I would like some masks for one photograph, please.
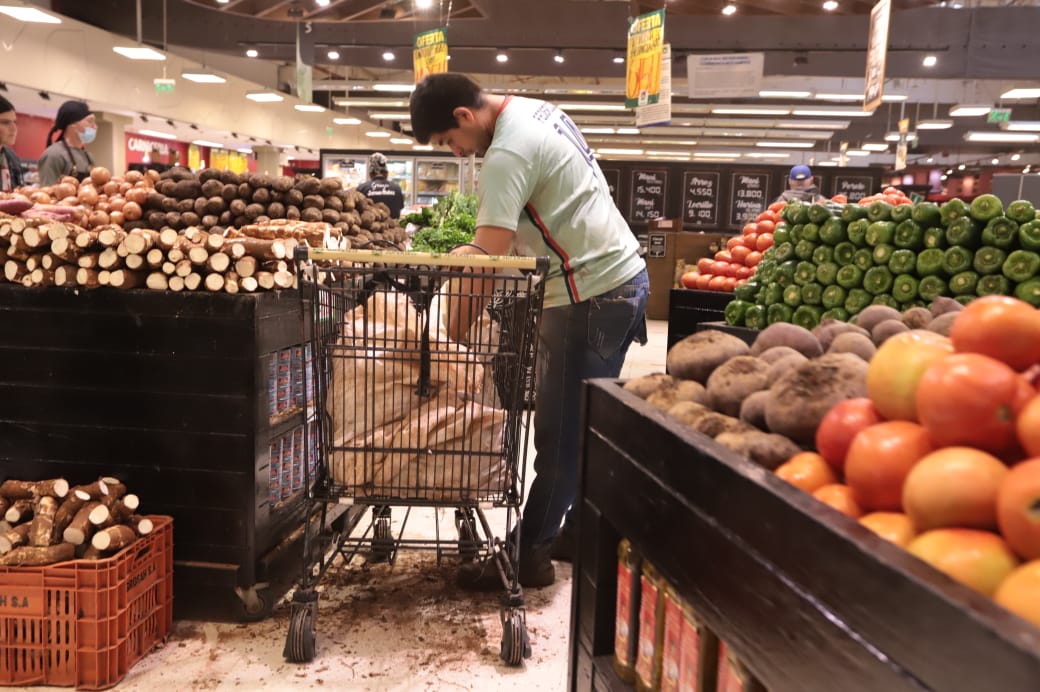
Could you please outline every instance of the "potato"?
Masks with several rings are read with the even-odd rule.
[[[207,167],[198,173],[198,179],[203,185],[211,181],[220,182],[221,173],[220,170],[211,167]],[[207,195],[212,197],[212,194],[219,194],[219,187],[218,192]]]
[[[343,211],[343,202],[340,198],[333,195],[324,197],[325,204],[325,208],[333,209],[339,212]]]
[[[647,402],[662,410],[667,410],[677,403],[683,401],[695,402],[707,406],[710,402],[709,397],[704,387],[699,383],[688,380],[673,381],[670,385],[663,385],[647,397]]]
[[[181,218],[182,224],[186,227],[193,226],[197,226],[201,224],[201,217],[193,211],[181,213]]]
[[[291,205],[286,207],[285,218],[289,220],[300,220],[302,215],[298,207]]]
[[[728,360],[714,370],[707,380],[707,391],[712,407],[719,412],[731,416],[737,416],[743,401],[748,395],[768,387],[766,374],[769,369],[769,364],[752,356],[737,356]]]
[[[248,218],[244,215],[234,216],[229,225],[236,228],[240,228],[249,224],[254,221]]]
[[[201,186],[198,181],[192,178],[180,180],[173,185],[171,196],[181,200],[188,199],[195,200],[201,193]]]
[[[751,394],[742,402],[739,414],[739,419],[756,427],[762,430],[768,430],[765,418],[765,408],[769,394],[768,390],[761,390]]]
[[[820,421],[833,405],[845,399],[866,396],[866,380],[867,364],[855,355],[844,353],[830,353],[809,361],[780,377],[769,389],[769,398],[766,404],[766,424],[771,431],[786,436],[799,443],[812,444]]]
[[[224,187],[224,184],[220,182],[218,178],[211,178],[204,181],[201,186],[201,192],[203,197],[208,198],[215,196],[220,195]],[[200,180],[202,179],[200,173]]]
[[[195,210],[194,209],[195,200],[190,198],[185,199],[177,200],[175,210],[182,213]]]
[[[207,197],[200,197],[194,200],[193,211],[201,216],[205,213],[205,206],[208,201]]]
[[[775,346],[787,346],[803,354],[808,358],[813,358],[822,354],[823,350],[817,338],[809,331],[799,326],[788,323],[778,322],[769,326],[759,334],[750,350],[751,355],[756,356],[766,350]]]
[[[750,347],[738,337],[716,330],[705,330],[689,335],[677,343],[668,351],[666,362],[668,372],[675,377],[705,383],[715,368],[735,356],[747,355]]]
[[[176,211],[165,213],[165,225],[175,230],[179,230],[185,227],[181,213]]]
[[[300,190],[294,189],[285,192],[285,202],[287,206],[291,205],[301,209],[303,205],[304,195]]]
[[[710,437],[715,437],[723,433],[736,433],[754,430],[751,426],[733,417],[727,416],[713,411],[709,411],[695,421],[692,425],[698,431]]]
[[[825,352],[829,349],[834,339],[839,335],[845,333],[856,333],[864,336],[869,337],[870,333],[861,327],[850,323],[835,320],[831,323],[821,328],[815,332],[820,343]]]
[[[270,187],[272,181],[269,175],[262,173],[256,173],[249,175],[248,182],[255,190],[257,189]]]
[[[805,356],[795,351],[795,355],[787,356],[773,362],[770,366],[766,374],[767,383],[774,383],[783,375],[799,367],[809,360]]]
[[[233,220],[234,216],[230,211],[225,211],[220,214],[218,224],[225,226],[229,226]]]
[[[266,210],[263,205],[254,203],[246,206],[245,208],[244,215],[249,219],[254,220],[265,213]]]
[[[303,221],[314,222],[318,222],[322,221],[322,210],[313,207],[309,207],[303,209],[300,213],[300,217]]]
[[[339,222],[340,218],[340,212],[333,209],[322,209],[322,221],[332,224]]]
[[[664,373],[655,373],[635,378],[628,381],[624,384],[623,389],[645,399],[652,393],[665,386],[673,385],[675,381],[672,376]]]
[[[236,198],[231,201],[229,205],[229,209],[232,215],[236,216],[240,215],[244,215],[246,207],[246,203],[243,199]]]
[[[682,423],[692,426],[703,416],[712,412],[710,408],[702,404],[691,401],[680,401],[666,411],[668,415]]]
[[[260,204],[267,205],[271,200],[271,191],[267,188],[262,187],[260,188],[256,188],[252,196],[252,201]]]
[[[876,348],[870,337],[865,336],[861,334],[851,332],[847,332],[838,335],[831,344],[828,353],[850,353],[863,359],[864,361],[869,362],[876,351]]]
[[[921,307],[913,307],[902,314],[902,322],[910,329],[923,329],[935,318],[929,309]]]
[[[963,305],[955,299],[943,296],[940,296],[933,300],[929,308],[933,316],[937,317],[943,314],[951,312],[958,312],[963,309]]]
[[[889,338],[899,333],[905,332],[911,330],[899,319],[888,319],[875,324],[871,332],[872,339],[875,345],[879,347]]]
[[[247,182],[241,182],[238,187],[238,195],[242,200],[251,201],[254,190],[251,185]]]
[[[285,193],[292,189],[293,185],[293,179],[287,176],[277,176],[272,181],[271,185],[274,190],[279,193]]]
[[[268,205],[267,210],[268,214],[271,218],[278,219],[285,218],[286,210],[285,205],[278,202],[273,202]]]
[[[888,306],[880,305],[870,305],[864,309],[853,318],[853,324],[873,333],[873,328],[882,321],[891,320],[900,321],[902,317],[901,313],[897,310]]]
[[[211,229],[219,224],[219,217],[216,215],[206,215],[201,218],[201,225],[207,229]]]
[[[165,197],[157,194],[156,198],[159,202],[158,208],[151,201],[145,203],[146,208],[157,208],[165,212],[176,211],[178,208],[178,200],[172,197]]]
[[[321,181],[313,176],[301,175],[297,177],[294,185],[295,189],[299,191],[304,195],[316,195],[320,194],[321,188]]]
[[[150,211],[145,218],[148,227],[154,229],[158,230],[162,228],[166,225],[166,219],[167,213],[160,211]],[[126,207],[124,207],[124,213],[126,216]],[[178,212],[169,212],[173,214]],[[130,220],[128,215],[126,219]]]
[[[304,197],[303,204],[303,209],[309,208],[324,209],[325,203],[324,197],[317,195],[308,195]]]
[[[229,203],[238,198],[238,185],[225,184],[220,193],[221,198]]]
[[[206,200],[203,206],[203,215],[220,215],[226,208],[226,203],[222,197],[218,196],[213,196]],[[195,213],[199,213],[197,209]]]
[[[238,186],[242,182],[238,174],[230,170],[224,170],[220,172],[220,180],[226,185],[231,185]]]
[[[799,352],[787,346],[774,346],[764,351],[757,356],[760,360],[770,364],[790,356],[797,356],[801,361],[808,360],[805,356]]]
[[[327,196],[332,194],[342,189],[343,187],[341,178],[335,177],[327,177],[319,180],[319,188],[320,194]]]
[[[949,336],[953,324],[957,316],[959,311],[952,311],[941,314],[933,319],[926,327],[927,330],[940,334],[944,336]]]
[[[789,439],[781,435],[762,432],[757,430],[751,430],[743,432],[725,432],[718,435],[715,439],[718,443],[736,453],[769,470],[774,470],[784,463],[794,455],[803,450]]]

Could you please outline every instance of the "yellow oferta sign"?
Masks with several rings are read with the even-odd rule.
[[[414,39],[413,54],[413,61],[415,82],[418,83],[429,74],[448,72],[448,45],[446,39],[446,28],[437,28],[417,34]]]
[[[626,96],[625,107],[630,108],[658,103],[660,94],[662,57],[664,41],[664,23],[665,13],[663,9],[638,16],[629,27],[627,50],[626,75]]]

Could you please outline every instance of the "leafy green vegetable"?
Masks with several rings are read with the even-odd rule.
[[[417,231],[412,241],[412,250],[427,252],[447,252],[458,245],[472,242],[475,232],[477,201],[476,195],[468,195],[454,192],[442,198],[433,206],[423,208],[421,212],[406,216],[404,222],[424,227]]]

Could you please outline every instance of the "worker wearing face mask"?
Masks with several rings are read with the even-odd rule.
[[[89,106],[84,101],[66,101],[60,106],[53,126],[48,134],[47,147],[39,159],[39,185],[44,186],[54,185],[64,176],[72,176],[83,182],[88,176],[95,163],[85,147],[95,140],[97,133],[97,124],[94,114],[90,112]],[[58,134],[58,140],[53,139]]]
[[[14,106],[5,98],[0,95],[0,192],[8,192],[23,184],[21,163],[18,157],[11,148],[16,142],[18,130],[17,125],[17,116]]]

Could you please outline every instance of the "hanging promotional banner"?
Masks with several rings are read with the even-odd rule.
[[[882,104],[891,8],[891,0],[879,0],[871,10],[868,38],[864,100],[863,111],[872,111]]]
[[[764,53],[732,53],[728,54],[687,55],[687,74],[688,94],[689,98],[716,98],[757,97],[762,85],[764,66]]]
[[[636,127],[665,124],[669,123],[671,119],[671,51],[670,44],[664,44],[662,53],[661,66],[661,76],[660,95],[657,103],[649,105],[636,107],[635,112]]]
[[[658,103],[660,96],[665,11],[661,9],[636,17],[629,28],[626,63],[626,109]]]
[[[419,33],[415,35],[413,50],[413,62],[415,82],[418,83],[428,75],[448,72],[448,45],[446,39],[446,28],[438,28]]]

